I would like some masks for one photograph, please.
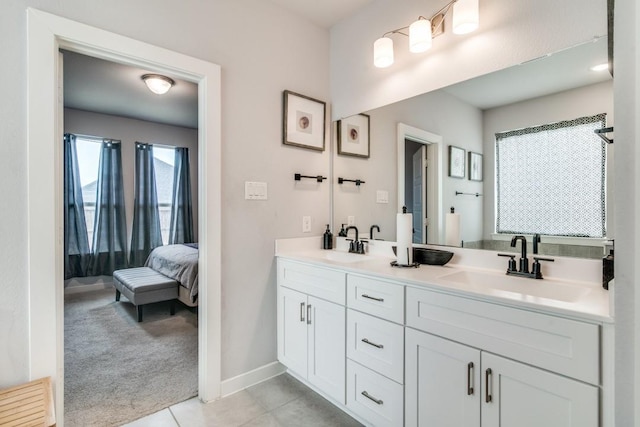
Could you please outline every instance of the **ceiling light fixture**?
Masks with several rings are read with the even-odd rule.
[[[386,68],[394,63],[393,40],[389,37],[393,34],[400,34],[409,37],[409,50],[413,53],[425,52],[431,47],[433,38],[444,33],[444,20],[449,11],[453,10],[453,34],[467,34],[477,29],[479,25],[479,0],[452,0],[430,18],[419,16],[417,20],[410,25],[386,32],[383,36],[374,42],[374,65],[379,68]],[[408,29],[409,35],[404,31]]]
[[[175,84],[174,80],[168,77],[162,75],[154,74],[146,74],[141,77],[145,83],[149,90],[156,94],[161,95],[167,93],[171,87]]]

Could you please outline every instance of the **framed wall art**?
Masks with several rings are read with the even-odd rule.
[[[477,153],[473,152],[468,152],[469,176],[469,180],[476,181],[483,181],[483,171],[482,158],[483,158],[482,154]]]
[[[465,178],[465,150],[458,147],[453,146],[449,145],[449,171],[448,176],[456,178]]]
[[[357,114],[338,121],[337,129],[338,139],[338,154],[366,158],[370,158],[370,117],[365,114]]]
[[[325,127],[326,103],[322,101],[290,91],[286,90],[283,93],[283,144],[321,151],[325,150]]]

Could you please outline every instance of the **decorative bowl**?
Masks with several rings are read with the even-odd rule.
[[[454,254],[448,251],[428,248],[423,248],[413,247],[413,261],[420,264],[435,265],[444,265],[450,261]],[[397,255],[397,247],[392,245],[393,252]]]

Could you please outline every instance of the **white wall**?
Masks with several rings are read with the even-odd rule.
[[[607,126],[614,126],[613,105],[613,80],[600,83],[558,93],[508,105],[485,110],[483,116],[484,164],[486,177],[495,177],[495,133],[500,132],[579,118],[603,113],[607,113]],[[613,178],[614,169],[616,165],[614,158],[615,145],[607,145],[608,174],[607,181],[608,214],[607,229],[609,238],[614,238],[615,196],[616,191]],[[491,233],[495,233],[495,192],[493,180],[490,178],[484,182],[484,239],[491,239]]]
[[[198,160],[198,130],[161,124],[111,115],[94,113],[75,109],[64,108],[65,132],[85,135],[96,136],[120,140],[122,144],[122,161],[127,233],[127,241],[130,245],[133,219],[134,194],[135,154],[135,143],[138,142],[189,148],[190,174],[192,193],[194,232],[197,237],[198,215]]]
[[[407,39],[401,35],[391,36],[394,42],[395,65],[380,70],[373,66],[373,42],[385,32],[408,25],[417,19],[418,15],[430,16],[446,3],[434,3],[421,0],[374,0],[355,16],[342,21],[331,29],[331,89],[334,119],[344,117],[404,99],[510,66],[590,40],[593,36],[606,34],[606,0],[539,0],[484,0],[480,1],[480,29],[468,35],[459,36],[451,33],[450,19],[445,24],[447,29],[445,34],[434,39],[432,48],[424,54],[412,54],[408,52]]]
[[[482,111],[443,91],[436,91],[366,112],[370,117],[370,159],[362,159],[334,154],[334,175],[362,179],[367,182],[359,188],[351,184],[339,185],[334,181],[334,221],[337,231],[341,223],[346,223],[348,215],[354,215],[359,230],[368,236],[369,226],[377,223],[381,229],[379,237],[388,240],[396,240],[396,215],[398,211],[397,184],[397,124],[402,123],[443,137],[444,162],[443,183],[443,216],[453,205],[462,216],[461,237],[465,242],[479,240],[482,236],[481,199],[467,196],[455,196],[455,191],[482,192],[482,183],[447,176],[448,146],[452,145],[471,151],[482,153]],[[389,204],[376,203],[376,190],[389,190]]]
[[[271,3],[260,0],[171,1],[159,0],[88,2],[81,0],[26,0],[3,2],[0,18],[0,55],[5,82],[0,107],[3,124],[0,128],[0,188],[4,206],[0,211],[0,287],[3,297],[0,303],[0,342],[5,343],[0,351],[0,387],[29,380],[28,316],[26,223],[28,214],[25,194],[27,189],[26,114],[26,7],[30,6],[77,21],[218,64],[222,66],[223,208],[222,277],[223,313],[222,336],[222,379],[227,379],[276,360],[276,279],[273,249],[275,237],[302,237],[301,216],[312,215],[312,234],[320,235],[329,219],[329,185],[300,189],[294,185],[293,174],[304,169],[329,174],[330,152],[316,152],[282,145],[282,91],[287,89],[323,100],[329,101],[329,37],[327,31]],[[269,201],[244,201],[244,181],[266,181],[269,186]]]

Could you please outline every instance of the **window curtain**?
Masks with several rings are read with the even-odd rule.
[[[190,243],[194,242],[193,228],[192,209],[191,187],[190,180],[189,153],[188,148],[184,147],[177,147],[175,151],[174,174],[172,204],[169,241],[170,244],[185,243]]]
[[[94,225],[93,248],[93,256],[91,270],[91,275],[112,275],[113,271],[118,269],[127,268],[127,262],[125,206],[123,188],[121,149],[120,141],[108,140],[103,140],[100,156],[97,185],[96,207]]]
[[[90,251],[85,216],[76,145],[76,136],[71,134],[64,134],[64,279],[87,276],[90,260]]]
[[[136,143],[135,156],[135,174],[134,207],[129,267],[143,266],[149,254],[154,248],[163,245],[161,231],[154,164],[153,148],[150,144]]]

